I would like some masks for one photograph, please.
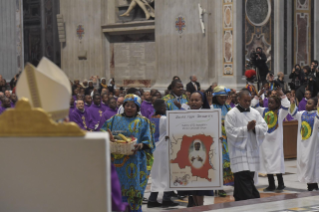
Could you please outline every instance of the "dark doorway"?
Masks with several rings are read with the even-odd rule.
[[[25,63],[29,62],[36,66],[37,66],[42,57],[45,56],[56,64],[60,67],[60,44],[58,38],[56,15],[59,14],[59,0],[23,0],[23,7],[24,39],[24,61]]]

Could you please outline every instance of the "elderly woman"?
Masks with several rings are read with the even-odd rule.
[[[138,139],[134,149],[135,155],[126,155],[112,154],[111,159],[113,164],[116,168],[119,178],[121,186],[122,198],[123,202],[128,202],[132,211],[142,211],[141,207],[144,193],[148,180],[153,161],[153,152],[155,148],[152,125],[148,119],[138,114],[141,104],[141,100],[137,95],[129,94],[125,96],[123,105],[124,107],[124,113],[116,115],[111,118],[103,125],[102,129],[110,132],[111,141],[114,141],[112,134],[116,134],[120,133],[129,137],[133,136]]]
[[[228,112],[228,111],[232,109],[230,105],[226,104],[226,99],[227,101],[228,94],[231,90],[226,88],[222,86],[218,86],[214,88],[213,93],[213,97],[212,99],[208,97],[209,104],[210,104],[212,109],[220,109],[221,111],[222,125],[222,131],[223,163],[223,184],[226,185],[234,185],[234,177],[232,171],[231,173],[230,165],[230,161],[228,147],[226,133],[225,129],[224,124],[225,117]],[[219,191],[218,192],[219,196],[224,197],[226,196],[226,192],[222,190],[221,190]]]

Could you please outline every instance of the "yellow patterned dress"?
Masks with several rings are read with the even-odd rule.
[[[106,130],[110,129],[114,135],[121,133],[126,136],[129,137],[133,136],[137,139],[137,143],[142,143],[148,146],[148,149],[138,151],[135,155],[118,155],[112,154],[111,158],[112,162],[116,169],[120,181],[122,193],[122,201],[130,203],[131,211],[141,211],[141,207],[144,193],[148,180],[153,162],[153,152],[155,148],[154,137],[153,138],[154,130],[152,125],[148,119],[142,116],[137,115],[136,117],[129,118],[122,115],[115,115],[110,119],[103,124],[102,130]]]

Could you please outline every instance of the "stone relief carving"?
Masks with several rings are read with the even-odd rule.
[[[154,0],[132,0],[129,6],[129,7],[126,12],[120,15],[121,17],[130,16],[130,12],[138,5],[143,11],[145,13],[145,17],[147,21],[148,20],[152,17],[153,18],[155,18],[155,11],[153,7],[150,4],[154,2]]]

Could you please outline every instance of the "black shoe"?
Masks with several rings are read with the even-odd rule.
[[[162,204],[156,201],[157,202],[152,202],[148,201],[147,206],[147,208],[153,208],[158,207],[162,207]]]
[[[173,191],[170,192],[170,197],[177,197],[177,199],[179,195],[177,194]]]
[[[282,183],[282,185],[277,185],[279,186],[275,189],[278,191],[281,191],[285,189],[285,187]]]
[[[277,189],[275,187],[271,187],[269,186],[262,191],[267,192],[275,191]]]
[[[194,201],[192,196],[188,196],[188,201],[187,208],[192,207],[194,207],[195,206]]]
[[[162,203],[162,207],[166,208],[169,207],[174,207],[179,205],[179,203],[176,203],[170,200],[168,201],[163,201]]]

